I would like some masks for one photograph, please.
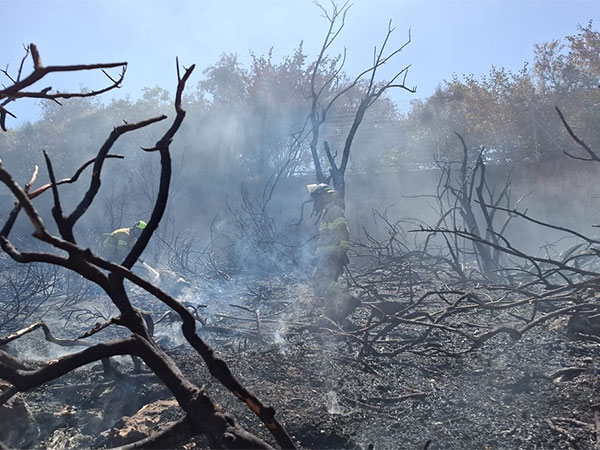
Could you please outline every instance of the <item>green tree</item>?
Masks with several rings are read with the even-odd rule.
[[[534,49],[535,56],[531,65],[525,64],[521,70],[514,72],[494,65],[484,76],[455,76],[438,88],[434,95],[423,101],[415,102],[406,118],[407,140],[408,153],[419,155],[421,160],[455,160],[460,158],[460,148],[456,145],[453,133],[458,132],[471,142],[487,148],[486,158],[502,163],[533,161],[560,156],[563,151],[572,151],[574,145],[559,123],[554,107],[559,105],[570,118],[573,127],[586,141],[594,144],[600,142],[600,132],[597,125],[600,115],[597,105],[600,100],[600,92],[598,88],[600,44],[600,33],[594,30],[591,22],[585,27],[579,26],[576,34],[557,40],[537,44]]]

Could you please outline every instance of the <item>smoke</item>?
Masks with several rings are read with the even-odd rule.
[[[326,394],[326,408],[328,413],[333,415],[344,414],[344,411],[342,407],[339,403],[337,395],[335,391],[328,391]]]

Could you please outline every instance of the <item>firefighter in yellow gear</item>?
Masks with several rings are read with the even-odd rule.
[[[313,214],[320,214],[318,239],[316,253],[316,266],[313,273],[313,287],[316,295],[325,300],[325,307],[327,315],[335,319],[342,319],[351,313],[357,305],[357,300],[350,295],[346,287],[341,284],[338,280],[343,273],[345,266],[349,264],[347,253],[350,246],[349,232],[344,212],[335,202],[337,192],[325,183],[307,185],[307,188],[314,202]]]
[[[103,257],[113,262],[122,262],[133,247],[143,230],[147,225],[145,221],[139,220],[135,222],[133,227],[120,228],[110,233],[107,233],[102,236],[101,245],[101,253]]]

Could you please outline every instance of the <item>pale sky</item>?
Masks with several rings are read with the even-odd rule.
[[[310,58],[315,56],[322,42],[327,25],[312,0],[0,0],[0,9],[3,20],[0,29],[0,67],[14,73],[23,54],[23,44],[36,43],[45,65],[125,61],[129,64],[124,86],[117,95],[129,94],[133,98],[140,97],[143,87],[158,85],[172,92],[175,85],[175,56],[185,65],[197,64],[198,69],[190,83],[194,84],[202,78],[202,70],[217,60],[222,53],[237,53],[242,64],[249,61],[249,50],[262,55],[272,47],[276,61],[291,53],[301,40]],[[346,71],[350,76],[367,67],[372,59],[373,46],[379,45],[386,32],[389,18],[396,29],[389,46],[400,46],[406,39],[411,28],[412,43],[382,75],[388,75],[406,65],[413,64],[407,79],[407,85],[418,87],[416,95],[398,91],[392,96],[404,110],[412,99],[430,96],[437,86],[454,73],[485,74],[493,64],[518,71],[524,62],[533,60],[533,43],[562,38],[577,31],[576,26],[594,20],[596,28],[600,27],[600,0],[354,0],[347,17],[346,26],[334,51],[338,52],[346,46],[348,54]],[[101,79],[63,77],[51,80],[54,88],[83,85],[93,89]],[[12,109],[22,120],[34,118],[37,106],[24,103]],[[8,126],[15,126],[20,122],[9,119]]]

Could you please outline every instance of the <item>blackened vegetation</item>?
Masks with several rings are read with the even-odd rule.
[[[114,264],[77,245],[74,232],[75,225],[92,204],[101,184],[102,169],[112,146],[122,135],[167,119],[163,116],[116,127],[102,146],[93,162],[91,182],[83,198],[70,214],[65,214],[60,199],[58,186],[48,154],[44,154],[51,183],[41,190],[51,190],[54,201],[52,214],[60,236],[51,234],[32,202],[31,186],[36,182],[37,168],[28,184],[21,188],[4,166],[0,164],[0,179],[16,197],[16,204],[0,233],[0,246],[15,261],[26,264],[41,262],[63,267],[75,272],[101,287],[119,310],[119,315],[96,327],[94,333],[113,323],[126,328],[133,334],[123,339],[92,345],[82,351],[64,356],[27,371],[5,361],[0,362],[0,377],[10,383],[2,399],[5,403],[17,391],[26,391],[58,378],[84,365],[111,357],[118,355],[130,355],[141,359],[169,390],[186,415],[168,432],[157,435],[163,445],[171,439],[178,441],[199,433],[205,433],[212,446],[226,448],[272,448],[265,441],[244,430],[200,388],[188,381],[172,359],[155,342],[142,313],[131,302],[125,286],[125,280],[137,285],[176,312],[183,322],[182,331],[187,341],[206,363],[210,373],[251,409],[267,427],[282,448],[294,448],[294,444],[282,426],[274,416],[274,409],[265,406],[235,379],[224,361],[215,354],[196,333],[196,319],[184,306],[169,295],[131,271],[156,229],[164,213],[169,193],[171,174],[171,157],[169,147],[185,116],[180,102],[186,82],[194,70],[194,66],[187,68],[182,75],[177,64],[178,82],[175,101],[176,115],[171,125],[154,146],[142,150],[159,154],[161,168],[159,189],[150,219],[139,239],[121,264]],[[52,94],[50,87],[37,93],[27,93],[27,88],[50,72],[62,72],[97,69],[116,66],[107,65],[44,67],[35,45],[28,48],[32,55],[34,71],[21,81],[21,69],[13,84],[0,92],[0,99],[5,99],[2,108],[2,127],[7,111],[3,106],[12,101],[26,96],[52,100],[78,95],[71,93]],[[34,229],[35,238],[50,245],[55,252],[22,252],[10,240],[10,233],[19,214],[23,209]],[[3,339],[2,344],[6,344],[33,328],[29,328]],[[123,77],[123,72],[120,78],[112,81],[111,87],[118,87]],[[86,162],[74,178],[91,162]],[[96,95],[107,90],[103,89],[92,94]]]
[[[351,292],[362,302],[346,323],[339,324],[323,315],[324,306],[314,302],[307,278],[284,265],[272,272],[269,258],[284,236],[264,208],[270,194],[257,204],[244,197],[242,213],[233,213],[238,233],[230,238],[244,241],[266,263],[268,278],[244,278],[220,264],[214,239],[208,252],[194,256],[194,246],[185,239],[172,243],[173,268],[199,278],[212,269],[212,283],[203,278],[202,299],[185,304],[131,271],[161,219],[169,192],[170,166],[169,145],[185,114],[181,107],[181,94],[193,67],[178,77],[175,122],[148,152],[160,154],[162,170],[158,198],[148,225],[135,247],[119,266],[104,260],[76,244],[74,225],[91,205],[101,181],[101,171],[112,145],[121,135],[164,119],[160,117],[117,127],[89,165],[93,165],[92,182],[79,207],[65,216],[57,187],[75,181],[80,171],[68,181],[56,181],[49,156],[45,158],[52,183],[32,191],[37,172],[23,188],[0,166],[0,178],[18,200],[0,233],[2,247],[13,260],[28,265],[41,261],[73,271],[101,287],[120,312],[104,318],[88,330],[66,329],[67,338],[56,336],[46,323],[32,320],[53,297],[47,285],[54,278],[27,273],[3,286],[15,286],[15,301],[7,306],[11,321],[25,324],[0,340],[4,349],[41,329],[49,343],[85,349],[41,363],[0,351],[0,378],[8,382],[0,394],[0,405],[10,403],[23,391],[35,411],[29,433],[14,445],[89,447],[124,445],[128,448],[163,447],[269,448],[271,440],[283,448],[554,448],[593,449],[600,440],[600,405],[595,397],[600,385],[595,360],[600,342],[598,240],[574,230],[544,222],[519,208],[520,200],[511,198],[510,178],[496,186],[486,178],[486,149],[478,149],[471,164],[468,140],[458,135],[463,157],[459,161],[440,163],[440,180],[436,193],[426,194],[440,216],[431,225],[411,219],[392,221],[386,212],[373,212],[379,235],[367,228],[353,244],[355,266],[345,275]],[[536,255],[512,245],[509,230],[521,221],[577,238],[577,243],[563,251]],[[34,236],[58,253],[20,251],[9,238],[15,220],[22,209],[34,227]],[[53,215],[60,236],[51,235],[31,200],[49,189],[54,197]],[[585,153],[574,158],[598,162],[598,154],[575,134],[559,110],[564,127]],[[119,370],[128,363],[113,357],[121,355],[141,358],[153,374]],[[114,324],[128,330],[128,336],[99,344],[86,341],[114,328]],[[258,398],[270,397],[289,433]],[[229,362],[220,359],[206,343],[210,338]],[[254,387],[258,395],[251,394],[239,380]],[[154,427],[142,427],[153,416],[157,421]],[[233,411],[240,424],[223,411]],[[220,406],[211,399],[218,395]]]

